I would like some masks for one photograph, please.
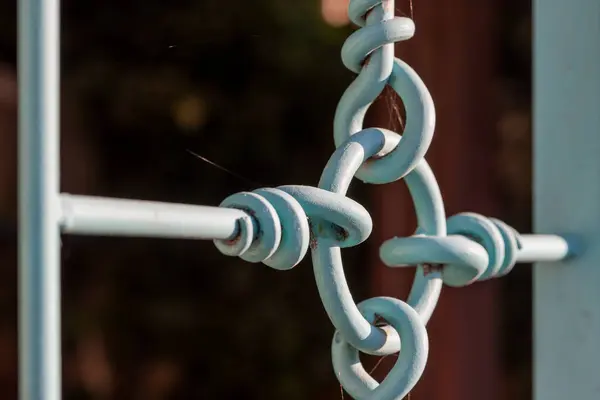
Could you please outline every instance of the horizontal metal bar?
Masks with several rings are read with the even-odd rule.
[[[62,233],[91,235],[112,236],[172,238],[203,239],[216,239],[229,240],[235,238],[239,232],[238,220],[249,215],[245,212],[239,209],[146,201],[61,194],[60,201],[62,216],[60,222]]]
[[[574,254],[574,242],[565,237],[557,235],[527,234],[529,235],[519,235],[522,246],[518,255],[518,262],[522,263],[539,262],[545,262],[560,261]]]

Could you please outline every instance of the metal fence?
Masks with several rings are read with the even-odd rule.
[[[356,399],[402,399],[418,381],[426,366],[428,347],[426,324],[434,310],[443,284],[461,286],[507,274],[517,262],[539,262],[535,269],[535,398],[541,400],[568,398],[593,399],[600,393],[593,362],[599,358],[600,312],[598,308],[600,275],[594,263],[600,250],[600,210],[595,200],[600,198],[598,172],[600,148],[600,45],[600,1],[583,0],[570,4],[556,0],[537,0],[534,5],[535,47],[535,230],[549,234],[521,235],[501,221],[466,212],[446,219],[442,197],[434,176],[424,157],[434,136],[435,116],[434,103],[416,71],[394,56],[394,42],[410,39],[415,30],[411,19],[394,17],[393,0],[351,0],[348,15],[360,28],[348,39],[341,51],[345,66],[359,75],[341,98],[334,120],[335,151],[325,168],[318,186],[284,186],[231,195],[218,207],[175,204],[61,194],[59,189],[60,7],[59,0],[23,0],[19,4],[19,162],[20,395],[22,399],[61,399],[60,233],[211,239],[222,253],[284,271],[293,267],[311,250],[319,296],[336,330],[332,343],[333,367],[342,386]],[[419,226],[413,237],[388,239],[380,248],[381,259],[390,267],[418,265],[413,288],[407,301],[379,296],[355,305],[344,276],[340,249],[361,243],[371,234],[372,220],[363,206],[345,196],[353,176],[367,183],[382,184],[404,179],[414,200]],[[380,128],[362,128],[366,110],[387,84],[403,98],[409,120],[401,140],[396,133]],[[387,378],[379,384],[362,368],[357,351],[378,355],[397,353],[402,345],[401,355]],[[376,317],[384,317],[386,324],[376,324]]]

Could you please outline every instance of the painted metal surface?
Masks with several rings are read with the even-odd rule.
[[[60,277],[59,185],[59,106],[60,102],[59,77],[60,40],[59,35],[59,0],[21,0],[18,7],[19,39],[18,45],[19,89],[19,248],[19,387],[21,399],[59,400],[61,396],[61,334]]]
[[[446,219],[443,200],[433,172],[424,158],[433,138],[435,119],[433,100],[419,76],[406,63],[394,57],[393,42],[409,39],[416,29],[411,19],[394,17],[393,0],[351,0],[348,14],[361,28],[350,37],[341,51],[344,64],[359,75],[341,98],[333,123],[336,149],[323,171],[318,187],[291,185],[234,194],[215,207],[59,194],[58,101],[59,94],[58,1],[26,0],[20,2],[19,54],[20,70],[20,336],[21,399],[61,399],[59,232],[81,234],[211,239],[221,253],[282,270],[292,269],[311,251],[316,283],[324,306],[336,330],[332,343],[333,370],[342,385],[355,399],[400,400],[416,385],[426,365],[429,347],[426,325],[437,304],[443,284],[458,287],[507,274],[518,261],[560,261],[574,254],[576,242],[566,235],[522,235],[499,220],[464,212]],[[408,301],[384,297],[370,298],[356,305],[344,275],[341,249],[362,244],[372,232],[373,224],[367,209],[345,195],[354,176],[368,183],[382,184],[404,179],[412,196],[419,224],[413,237],[388,239],[380,248],[381,259],[390,267],[418,265]],[[556,376],[562,361],[549,354],[561,336],[546,334],[548,325],[561,321],[561,329],[579,328],[578,334],[587,339],[599,331],[599,315],[592,306],[597,301],[597,273],[578,260],[579,273],[547,268],[537,274],[538,399],[560,398],[540,387]],[[598,149],[584,140],[584,133],[599,127],[598,113],[580,111],[575,138],[563,139],[567,126],[551,129],[537,140],[537,163],[544,167],[537,184],[538,207],[538,228],[548,231],[569,229],[579,234],[581,225],[595,233],[597,210],[591,208],[600,186],[588,185],[593,191],[586,199],[590,207],[578,209],[579,224],[569,223],[572,213],[556,213],[555,204],[577,204],[575,180],[564,177],[572,187],[568,194],[555,188],[555,177],[569,172],[556,168],[578,160],[555,162],[569,148],[576,152],[579,160],[593,161]],[[388,84],[402,97],[409,118],[403,137],[386,129],[362,127],[367,109]],[[358,351],[381,356],[395,353],[403,349],[389,375],[379,384],[361,366]],[[555,89],[547,89],[555,71],[544,66],[538,79],[548,91],[538,111],[540,117],[558,112]],[[589,366],[599,355],[578,344],[573,352],[581,358],[559,352],[575,372]],[[582,93],[598,104],[600,89],[592,91],[574,76],[570,96]],[[564,281],[585,301],[548,300],[551,295],[566,293]],[[542,42],[541,55],[562,67],[548,42]],[[590,398],[595,380],[588,376],[578,398]],[[542,33],[555,22],[553,12],[544,9]],[[555,393],[578,389],[563,382]],[[586,19],[589,31],[599,33],[598,24]],[[600,51],[594,49],[592,61],[600,65]],[[383,317],[389,325],[375,325],[376,316]],[[549,201],[549,196],[566,196],[564,201]],[[573,65],[583,70],[587,65],[581,60]],[[588,0],[590,9],[600,12],[600,8]]]
[[[600,381],[598,372],[600,325],[600,176],[600,2],[596,0],[583,0],[575,2],[564,2],[557,0],[535,0],[534,5],[534,178],[534,224],[536,231],[579,235],[582,241],[579,255],[570,260],[553,264],[539,263],[534,268],[534,399],[539,400],[556,400],[568,398],[585,400],[600,399]]]
[[[73,195],[62,193],[60,197],[60,224],[62,232],[71,234],[92,235],[149,237],[203,239],[215,239],[230,240],[239,235],[240,220],[244,219],[253,226],[252,231],[256,230],[253,223],[253,219],[245,212],[230,208],[223,208],[132,200]]]

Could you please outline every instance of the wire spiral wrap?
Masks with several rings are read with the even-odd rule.
[[[303,259],[307,252],[311,235],[314,240],[328,240],[341,247],[349,247],[357,245],[367,239],[372,230],[372,220],[367,210],[361,205],[353,200],[322,189],[306,186],[290,185],[280,187],[276,189],[268,188],[234,194],[223,201],[220,206],[241,209],[247,211],[249,215],[239,220],[240,232],[234,240],[214,240],[216,246],[224,255],[237,256],[249,262],[261,262],[275,269],[284,270],[291,269]]]
[[[473,213],[461,213],[450,217],[447,221],[448,237],[433,237],[418,234],[408,238],[394,238],[384,242],[380,248],[380,257],[387,266],[394,267],[401,267],[419,264],[426,264],[436,267],[441,270],[443,280],[446,285],[456,287],[466,286],[474,282],[505,275],[513,268],[517,261],[520,244],[520,238],[518,233],[502,221],[493,218],[489,218]]]
[[[350,18],[362,28],[354,32],[342,46],[342,61],[347,68],[359,74],[344,93],[338,105],[334,119],[334,140],[337,147],[341,146],[348,138],[362,130],[365,114],[374,101],[388,84],[402,99],[408,116],[403,135],[403,145],[398,147],[399,135],[388,130],[384,130],[393,140],[388,141],[382,150],[360,168],[356,175],[361,180],[368,183],[380,184],[393,182],[406,176],[424,157],[432,141],[435,123],[435,110],[432,99],[424,83],[411,67],[400,59],[394,57],[394,43],[410,39],[414,34],[415,27],[413,21],[407,18],[394,17],[394,2],[390,0],[352,0],[350,4],[349,12]]]

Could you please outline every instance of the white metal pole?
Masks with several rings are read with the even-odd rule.
[[[61,194],[61,206],[62,210],[61,221],[62,232],[73,234],[139,237],[151,237],[193,239],[212,239],[229,240],[234,239],[239,232],[239,221],[244,218],[251,218],[248,213],[239,209],[156,202],[148,201]]]
[[[600,371],[598,364],[600,357],[600,0],[534,0],[534,166],[535,232],[575,233],[582,238],[582,250],[578,256],[565,261],[548,264],[537,264],[534,269],[534,396],[535,400],[594,400],[600,398]]]
[[[568,238],[557,235],[529,234],[519,235],[521,247],[519,251],[517,259],[519,263],[544,262],[557,261],[565,259],[573,254],[577,249],[572,247],[577,245],[574,238]]]
[[[59,400],[61,396],[61,327],[60,294],[59,177],[59,104],[60,100],[59,81],[60,48],[59,27],[59,0],[19,0],[18,17],[19,143],[19,342],[20,383],[20,400]]]

